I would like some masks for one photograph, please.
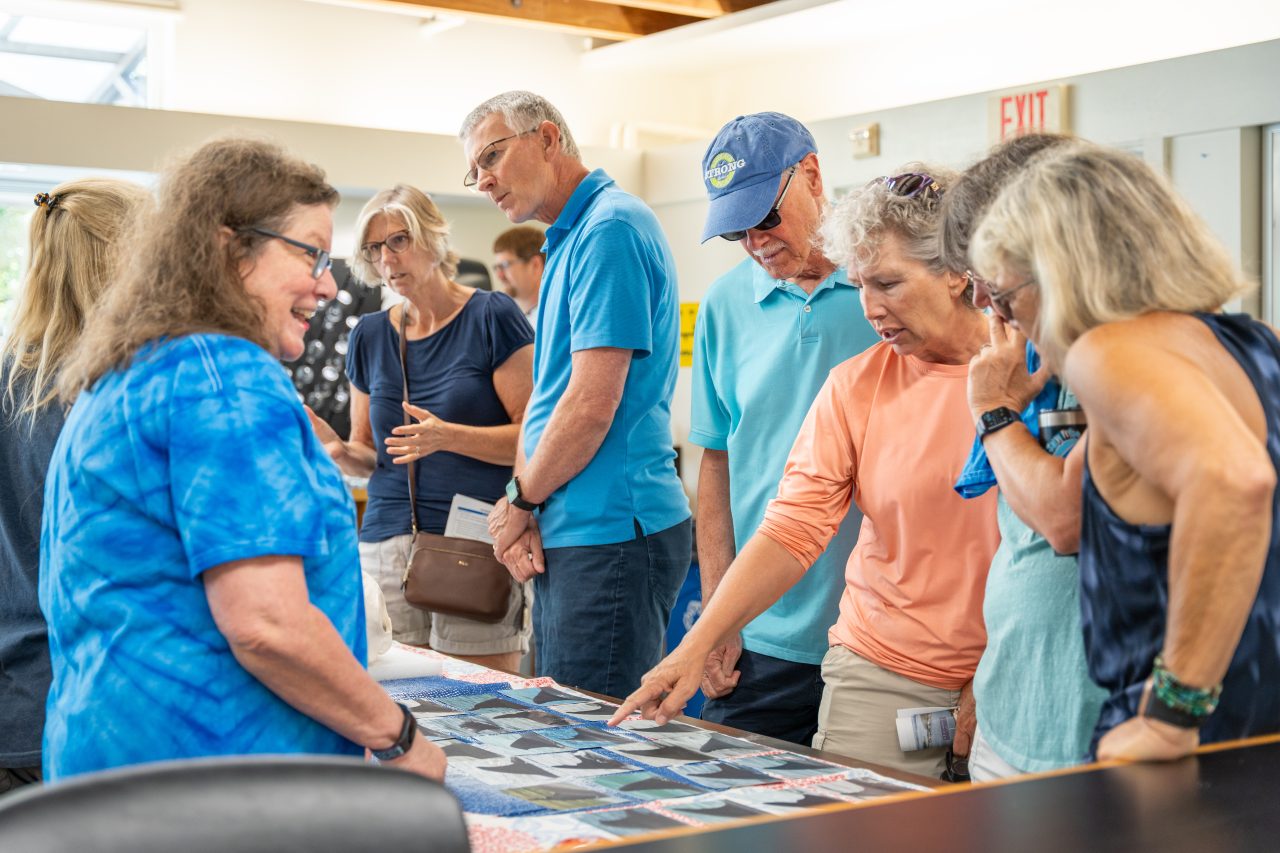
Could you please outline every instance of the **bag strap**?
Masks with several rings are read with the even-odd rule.
[[[402,390],[404,403],[409,403],[409,389],[407,375],[407,301],[400,304],[401,312],[401,319],[399,333],[399,347],[400,363],[402,370]],[[415,473],[416,461],[409,461],[406,466],[408,479],[412,528],[412,533],[415,537],[418,532],[418,522],[416,510],[416,492]],[[404,422],[406,426],[411,424],[411,417],[406,409],[404,415]]]

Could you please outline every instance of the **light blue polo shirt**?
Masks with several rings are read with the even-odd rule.
[[[795,284],[774,280],[749,257],[713,283],[699,311],[694,342],[692,424],[689,440],[705,448],[728,451],[731,508],[736,546],[740,550],[760,526],[769,500],[774,496],[792,446],[812,402],[831,369],[880,340],[864,316],[857,289],[850,284],[845,269],[837,269],[808,296]],[[828,648],[828,629],[836,621],[846,562],[857,538],[860,516],[854,509],[818,560],[795,586],[743,630],[744,646],[751,651],[798,663],[819,664]]]
[[[679,338],[676,266],[656,217],[640,200],[623,191],[601,170],[594,170],[578,185],[555,222],[546,230],[546,263],[539,299],[532,392],[524,420],[524,449],[532,459],[551,415],[569,383],[573,352],[597,348],[628,348],[633,354],[620,403],[602,445],[584,469],[549,497],[539,519],[544,548],[596,545],[634,540],[637,522],[645,535],[664,530],[690,517],[688,502],[675,471],[669,405],[676,380]]]

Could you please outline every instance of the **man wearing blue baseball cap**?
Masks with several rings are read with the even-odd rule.
[[[878,342],[845,271],[828,260],[814,243],[827,205],[814,139],[802,123],[776,112],[739,116],[723,127],[703,158],[703,181],[711,201],[701,241],[717,237],[739,242],[749,256],[711,285],[698,315],[694,343],[691,441],[705,449],[700,467],[696,532],[704,603],[710,600],[736,553],[758,528],[808,409],[831,368]],[[856,539],[860,517],[855,507],[820,559],[790,591],[709,657],[701,686],[708,699],[702,718],[806,745],[815,735],[823,686],[820,664],[828,648],[827,630],[836,620],[845,564]]]

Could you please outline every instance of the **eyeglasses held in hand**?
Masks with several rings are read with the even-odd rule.
[[[786,181],[776,201],[764,218],[750,230],[770,230],[782,224],[779,209],[788,191],[798,165],[791,167]],[[747,236],[747,230],[725,232],[719,235],[723,239],[733,242],[739,242]]]
[[[886,176],[879,179],[889,191],[902,198],[913,198],[921,196],[931,199],[941,198],[943,191],[939,182],[931,176],[923,173],[905,173],[894,176]]]
[[[463,185],[469,189],[477,186],[479,178],[479,171],[490,173],[495,169],[503,156],[508,149],[498,149],[494,147],[501,143],[537,132],[538,128],[535,128],[492,141],[482,148],[476,159],[475,164],[464,176]]]
[[[392,253],[398,254],[408,250],[412,244],[412,236],[406,231],[399,231],[390,235],[383,241],[373,241],[362,244],[359,248],[359,254],[362,260],[371,264],[377,263],[381,259],[383,245]]]
[[[286,236],[272,230],[256,226],[237,229],[240,233],[251,232],[275,239],[300,249],[308,256],[314,260],[311,274],[314,279],[320,279],[325,273],[331,269],[332,262],[328,251],[307,243]]]

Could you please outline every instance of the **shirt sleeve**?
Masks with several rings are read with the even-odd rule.
[[[245,346],[211,353],[183,377],[169,411],[169,444],[170,490],[174,516],[193,578],[209,568],[231,561],[269,555],[321,556],[330,552],[324,521],[327,515],[318,500],[323,491],[304,455],[304,430],[311,429],[278,364],[264,352],[245,353]],[[266,371],[281,372],[277,378]]]
[[[512,298],[503,293],[492,293],[489,298],[486,316],[486,337],[489,348],[489,364],[492,370],[496,370],[513,354],[519,349],[533,343],[533,331],[527,319]]]
[[[849,510],[857,471],[855,440],[848,417],[848,407],[841,402],[843,396],[833,375],[828,377],[811,406],[788,458],[777,494],[769,503],[759,531],[780,544],[807,569],[822,554]]]
[[[731,424],[730,413],[727,409],[716,385],[716,378],[712,373],[714,362],[710,344],[716,333],[714,326],[714,303],[708,298],[699,312],[695,327],[692,372],[692,396],[690,441],[704,448],[714,450],[727,450],[727,440]]]
[[[369,324],[376,313],[362,316],[348,338],[348,350],[346,360],[346,373],[351,386],[365,394],[369,394],[371,366],[369,362]]]
[[[642,236],[629,224],[613,218],[598,223],[583,238],[570,272],[569,287],[569,305],[571,336],[571,352],[606,347],[632,350],[636,358],[646,357],[652,350],[656,285],[667,275]]]

